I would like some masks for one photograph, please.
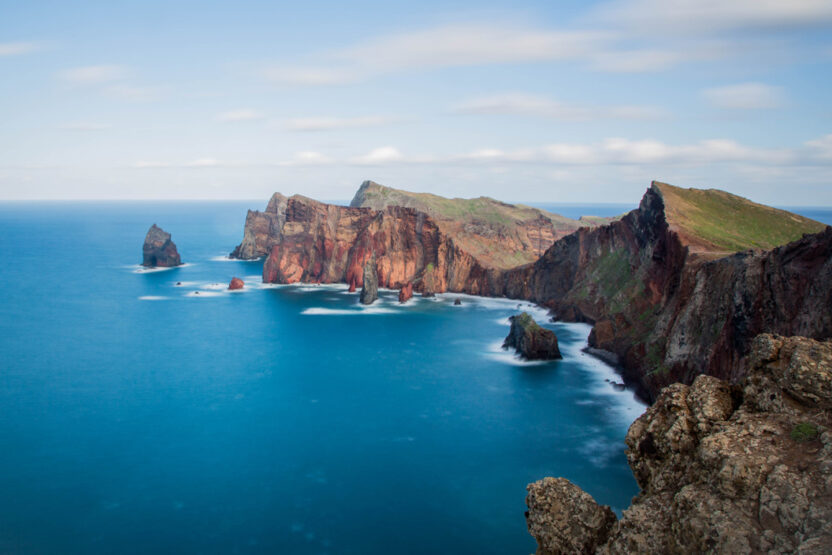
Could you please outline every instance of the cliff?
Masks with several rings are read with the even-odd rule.
[[[474,294],[491,294],[505,269],[533,258],[554,240],[555,233],[545,234],[552,221],[543,226],[543,239],[531,240],[535,232],[534,219],[518,221],[514,235],[508,231],[515,226],[509,221],[501,223],[502,233],[489,225],[475,225],[473,219],[459,229],[413,207],[392,205],[381,208],[330,205],[297,195],[288,198],[276,192],[264,212],[248,211],[243,240],[230,255],[234,258],[251,259],[266,256],[263,272],[263,281],[278,283],[311,282],[344,282],[356,287],[363,286],[363,266],[375,255],[380,287],[400,288],[411,282],[415,291],[428,294],[450,291],[463,291]],[[508,211],[510,206],[488,199],[487,205],[497,205]]]
[[[630,428],[626,439],[628,460],[642,491],[618,519],[579,488],[564,479],[547,478],[529,486],[527,521],[530,532],[538,540],[538,555],[561,553],[827,553],[832,552],[832,466],[832,342],[819,342],[800,337],[762,335],[755,338],[746,378],[740,387],[709,376],[698,376],[691,386],[676,383],[663,391],[656,402]]]
[[[691,383],[696,376],[703,373],[734,380],[740,379],[753,336],[765,332],[821,338],[832,337],[832,317],[828,309],[832,300],[832,228],[790,213],[761,206],[721,191],[686,190],[655,182],[644,196],[638,209],[607,226],[581,230],[556,242],[536,263],[505,272],[502,293],[510,297],[534,300],[552,309],[558,319],[595,323],[589,345],[615,355],[628,382],[638,385],[643,396],[652,400],[663,386],[676,382]],[[758,248],[787,243],[767,252]],[[753,249],[733,253],[730,248]]]
[[[752,338],[762,332],[825,338],[832,334],[832,230],[820,223],[716,190],[682,189],[655,181],[642,198],[639,208],[603,226],[584,226],[556,240],[535,262],[508,267],[514,258],[524,260],[567,228],[558,228],[553,215],[484,198],[465,200],[410,193],[365,182],[349,207],[329,205],[300,196],[273,195],[265,212],[249,211],[243,240],[231,255],[242,258],[267,257],[263,270],[264,282],[345,282],[352,288],[363,286],[363,266],[375,255],[379,287],[399,289],[409,284],[424,295],[449,291],[532,300],[550,308],[558,319],[594,323],[589,345],[617,360],[624,376],[647,400],[653,400],[663,386],[676,382],[690,383],[701,373],[737,381],[742,377]],[[540,218],[548,218],[546,226],[535,227]]]
[[[172,267],[182,265],[181,259],[175,244],[171,239],[171,235],[160,228],[154,223],[149,229],[146,235],[143,245],[143,260],[142,265],[148,267]]]

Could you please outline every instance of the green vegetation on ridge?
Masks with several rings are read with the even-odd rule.
[[[680,232],[683,238],[700,247],[710,251],[732,252],[750,249],[770,249],[798,239],[804,234],[820,232],[825,228],[824,224],[786,211],[755,203],[747,199],[718,190],[685,189],[654,181],[654,186],[661,194],[664,200],[666,217],[669,224]]]

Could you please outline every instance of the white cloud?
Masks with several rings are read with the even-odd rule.
[[[320,152],[310,151],[304,151],[295,154],[291,160],[277,163],[280,166],[308,166],[325,165],[333,163],[333,160]]]
[[[832,134],[828,134],[818,139],[807,141],[805,144],[812,156],[825,160],[832,160]]]
[[[249,109],[238,109],[224,112],[217,115],[216,119],[221,122],[229,122],[252,121],[264,119],[264,114],[255,110]]]
[[[117,65],[95,65],[72,68],[60,72],[59,77],[66,81],[82,85],[93,85],[117,81],[126,78],[128,72],[125,67]]]
[[[38,43],[30,42],[8,42],[6,43],[0,43],[0,57],[13,56],[29,53],[40,49],[41,47]]]
[[[581,106],[565,104],[545,97],[520,93],[510,93],[470,100],[461,104],[454,109],[455,112],[470,114],[513,114],[567,120],[579,121],[597,119],[654,119],[666,115],[662,109],[646,106]]]
[[[280,85],[295,86],[325,86],[347,84],[355,81],[359,78],[354,71],[346,69],[327,67],[308,67],[286,66],[278,66],[265,69],[262,73],[266,79]]]
[[[595,13],[595,19],[617,26],[629,26],[657,33],[689,33],[693,34],[742,29],[781,29],[817,26],[832,23],[832,3],[827,0],[621,0],[602,5]]]
[[[399,150],[391,146],[386,146],[374,149],[365,155],[354,158],[351,161],[352,164],[361,165],[379,165],[407,161]]]
[[[189,162],[184,165],[190,167],[213,167],[221,165],[219,161],[213,158],[200,158]]]
[[[664,70],[674,66],[696,54],[689,52],[685,53],[668,49],[662,50],[625,50],[601,52],[592,58],[592,67],[598,70],[616,73],[644,73]]]
[[[383,116],[367,116],[363,117],[346,118],[326,117],[295,118],[287,121],[286,128],[291,131],[327,131],[339,129],[372,127],[386,125],[395,122],[398,118]]]
[[[702,92],[703,96],[716,107],[727,109],[773,109],[781,106],[783,102],[781,89],[761,83],[751,82],[707,89]]]

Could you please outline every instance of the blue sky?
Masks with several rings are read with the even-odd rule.
[[[464,197],[486,195],[510,201],[563,202],[635,202],[654,178],[689,187],[719,188],[776,205],[832,205],[832,0],[618,0],[610,2],[317,2],[285,4],[273,2],[0,2],[0,199],[266,199],[274,191],[326,199],[348,199],[364,178],[401,188]]]

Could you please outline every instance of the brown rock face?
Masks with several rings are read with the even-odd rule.
[[[360,301],[362,304],[369,305],[378,299],[378,278],[376,261],[374,257],[365,263],[363,271],[363,283],[360,295]]]
[[[356,282],[355,278],[354,278],[350,280],[350,284],[348,290],[348,292],[352,293],[356,291]]]
[[[400,303],[404,303],[411,299],[413,295],[413,284],[409,282],[403,286],[399,292],[398,299]]]
[[[237,277],[233,277],[231,281],[230,282],[228,289],[231,290],[239,290],[244,288],[244,281],[241,279]]]
[[[510,297],[530,299],[550,307],[558,319],[595,323],[589,345],[616,355],[628,380],[638,386],[645,398],[654,399],[661,388],[675,382],[691,383],[701,373],[737,381],[742,377],[753,336],[765,332],[823,338],[832,336],[832,246],[832,228],[768,251],[746,251],[734,254],[703,252],[700,244],[692,246],[667,221],[662,189],[654,185],[647,191],[638,209],[609,225],[591,229],[583,229],[556,242],[535,264],[504,272],[502,293]]]
[[[274,195],[265,212],[249,212],[243,241],[232,254],[245,259],[269,254],[263,269],[264,282],[342,282],[361,287],[365,262],[375,255],[380,287],[399,289],[409,283],[425,296],[448,291],[531,300],[551,308],[558,319],[594,323],[589,345],[610,360],[618,360],[626,379],[648,400],[654,400],[662,387],[675,382],[690,383],[702,373],[736,381],[742,377],[753,336],[766,332],[826,339],[832,333],[832,227],[768,251],[725,252],[733,244],[770,244],[787,235],[774,233],[760,238],[743,239],[755,229],[723,225],[717,234],[703,238],[696,234],[724,215],[704,213],[696,198],[724,204],[727,210],[746,210],[771,230],[820,229],[822,225],[719,192],[688,190],[655,183],[645,194],[638,209],[609,224],[598,227],[584,227],[555,241],[536,262],[506,269],[506,256],[484,256],[487,249],[513,249],[518,237],[527,237],[533,226],[509,234],[513,239],[500,243],[494,200],[485,199],[485,214],[491,214],[488,226],[466,225],[462,231],[450,223],[441,198],[428,195],[427,201],[406,193],[400,201],[435,212],[436,217],[415,208],[389,205],[391,198],[403,192],[382,188],[389,195],[356,195],[351,207],[328,205],[299,196]],[[364,193],[380,192],[369,185]],[[477,198],[466,207],[478,208]]]
[[[143,246],[143,260],[142,265],[148,267],[172,267],[182,265],[181,259],[175,244],[171,239],[171,235],[154,224],[148,230]]]
[[[709,376],[698,376],[691,386],[675,384],[664,389],[655,404],[631,426],[626,439],[628,460],[642,491],[618,522],[608,526],[599,522],[597,505],[561,482],[557,488],[545,480],[530,486],[528,527],[539,543],[539,553],[591,552],[606,553],[830,553],[832,543],[832,443],[832,342],[823,343],[800,337],[759,336],[754,340],[746,379],[741,387]],[[575,506],[574,513],[561,508]]]

